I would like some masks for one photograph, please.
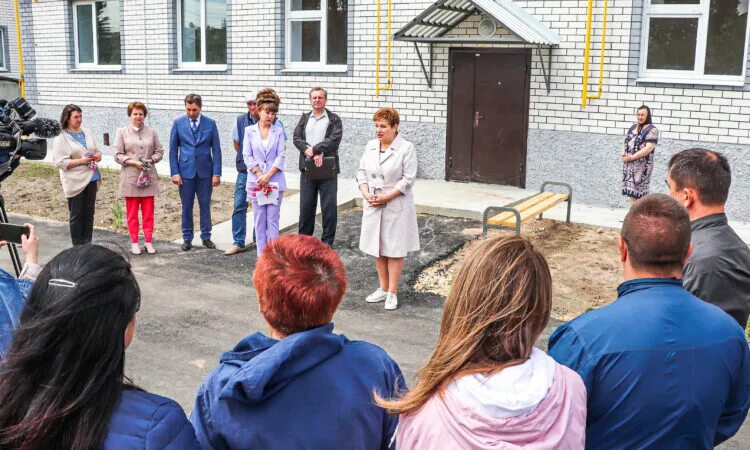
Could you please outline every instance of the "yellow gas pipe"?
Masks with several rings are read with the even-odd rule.
[[[21,96],[25,97],[26,94],[25,89],[25,85],[23,55],[21,36],[21,28],[19,6],[19,0],[14,0],[15,17],[16,25],[17,43],[17,47],[19,63],[19,85],[21,92]]]
[[[603,22],[601,42],[599,66],[599,74],[597,94],[591,95],[588,91],[590,53],[592,29],[593,7],[594,0],[588,0],[588,6],[586,28],[586,38],[584,56],[583,81],[582,84],[582,109],[586,109],[587,103],[589,99],[596,99],[601,98],[603,90],[603,74],[606,38],[608,4],[608,0],[604,0],[603,9]]]
[[[388,0],[387,5],[388,10],[387,15],[387,66],[386,70],[387,76],[387,85],[381,86],[380,82],[380,46],[381,36],[380,32],[381,26],[381,0],[377,0],[376,21],[376,39],[375,88],[376,96],[380,96],[380,92],[391,89],[393,84],[391,77],[391,58],[392,36],[391,30],[392,20],[392,0]]]

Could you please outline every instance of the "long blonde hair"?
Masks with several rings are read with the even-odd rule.
[[[467,374],[476,373],[491,373],[526,361],[530,356],[534,344],[549,320],[551,309],[551,275],[545,257],[526,239],[514,236],[495,238],[482,243],[470,253],[456,276],[445,304],[437,346],[429,361],[417,374],[418,381],[415,387],[399,399],[384,399],[375,394],[375,402],[393,414],[407,414],[420,408],[436,393],[441,393],[450,381]]]

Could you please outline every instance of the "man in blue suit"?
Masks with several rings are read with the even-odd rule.
[[[194,200],[197,194],[200,212],[201,239],[204,246],[210,249],[216,249],[215,244],[210,240],[212,225],[210,208],[212,189],[220,184],[222,166],[220,140],[218,131],[215,121],[201,114],[202,100],[200,96],[195,94],[188,94],[184,100],[186,115],[175,119],[171,130],[170,141],[170,166],[172,182],[178,186],[182,205],[182,225],[183,241],[182,250],[186,251],[192,249],[193,231],[193,210]]]

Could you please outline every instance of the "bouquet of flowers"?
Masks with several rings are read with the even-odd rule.
[[[144,188],[151,185],[152,183],[149,173],[152,166],[151,163],[146,160],[141,156],[139,159],[143,165],[143,169],[142,169],[136,182],[136,186],[139,188]]]
[[[279,194],[278,186],[279,188],[278,182],[270,182],[264,185],[260,185],[255,188],[255,195],[257,203],[259,206],[271,204],[276,205],[278,204]]]

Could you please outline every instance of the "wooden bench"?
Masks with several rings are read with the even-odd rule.
[[[567,215],[566,222],[570,224],[570,220],[572,197],[572,188],[569,184],[549,181],[543,183],[540,190],[540,193],[522,200],[515,205],[503,206],[491,206],[485,209],[483,216],[483,237],[486,237],[488,229],[492,228],[497,229],[502,229],[515,230],[517,234],[520,234],[521,224],[533,217],[537,216],[541,219],[544,212],[561,203],[567,201]],[[547,186],[560,186],[566,188],[569,193],[565,194],[545,191]]]

